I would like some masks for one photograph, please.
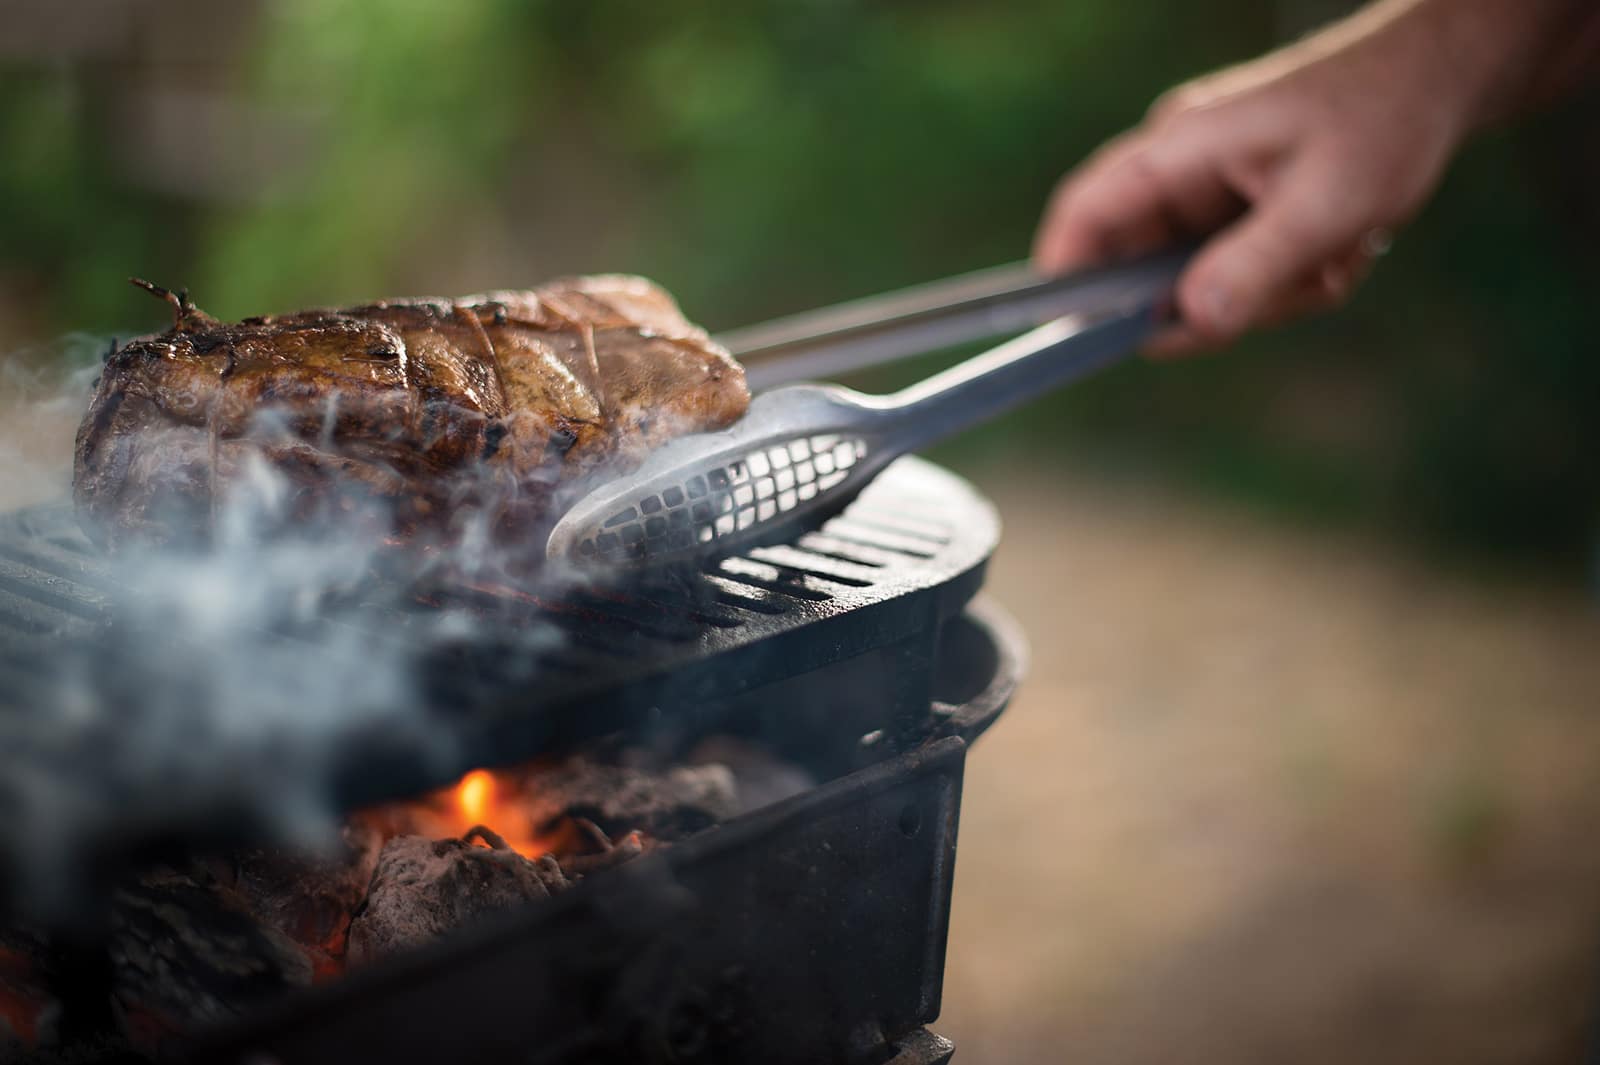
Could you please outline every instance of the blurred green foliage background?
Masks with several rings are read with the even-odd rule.
[[[818,0],[733,4],[464,0],[264,0],[232,3],[66,0],[8,11],[0,74],[0,349],[13,351],[74,329],[126,334],[160,327],[166,312],[122,282],[130,273],[189,290],[199,305],[222,318],[412,292],[455,294],[594,269],[645,272],[673,289],[690,315],[714,329],[1022,257],[1052,182],[1176,81],[1254,54],[1339,12],[1340,5],[1304,0],[1064,0],[990,3]],[[1318,520],[1378,524],[1443,546],[1582,572],[1600,511],[1600,367],[1592,342],[1600,228],[1600,124],[1590,100],[1478,143],[1347,312],[1250,341],[1225,357],[1123,368],[944,452],[960,465],[991,460],[1102,463]],[[868,381],[884,386],[931,367],[933,359]]]

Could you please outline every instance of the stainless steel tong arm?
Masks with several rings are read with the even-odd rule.
[[[992,420],[1132,353],[1150,334],[1158,322],[1158,309],[1144,300],[1092,319],[1080,315],[1057,319],[905,389],[875,400],[889,424],[883,427],[885,439],[878,450],[891,456],[911,452]]]
[[[878,365],[960,344],[1020,332],[1060,317],[1153,299],[1170,289],[1173,277],[1190,255],[1190,249],[1174,249],[1146,258],[1056,278],[1040,278],[1027,263],[1011,264],[779,319],[771,322],[718,334],[717,339],[744,363],[752,392],[802,380],[826,380]]]
[[[571,507],[551,531],[547,555],[625,567],[698,563],[785,535],[787,529],[836,511],[891,460],[996,417],[1135,351],[1166,313],[1173,284],[1187,257],[1180,252],[1119,268],[1109,281],[1107,272],[1044,286],[1046,292],[1081,308],[892,395],[867,395],[833,384],[795,384],[758,392],[744,417],[724,431],[681,437],[654,451],[631,476],[601,484]],[[949,343],[946,310],[918,303],[924,310],[882,319],[858,314],[847,327],[820,331],[789,330],[787,342],[799,346],[781,365],[810,374],[820,361],[851,351],[857,367],[862,354],[901,349],[936,326],[942,342]],[[974,297],[956,318],[970,331],[980,308],[1004,307],[1004,314],[1054,313],[1031,301],[1041,288],[1030,283],[1021,297]]]

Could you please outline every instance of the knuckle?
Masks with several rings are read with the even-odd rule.
[[[1195,84],[1191,82],[1175,86],[1158,95],[1146,110],[1146,118],[1151,122],[1157,124],[1165,124],[1196,109],[1200,103],[1201,94]]]
[[[1101,173],[1117,168],[1131,156],[1143,151],[1145,137],[1142,130],[1135,128],[1121,133],[1107,141],[1092,153],[1085,168],[1086,172]]]
[[[1154,187],[1160,187],[1162,175],[1151,146],[1148,142],[1141,141],[1130,145],[1125,154],[1118,160],[1121,180],[1140,183]]]
[[[1095,153],[1061,192],[1061,199],[1076,208],[1103,208],[1105,201],[1118,198],[1131,182],[1137,183],[1147,180],[1147,145],[1143,138],[1125,135],[1107,144]]]

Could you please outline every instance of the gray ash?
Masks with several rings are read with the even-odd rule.
[[[370,962],[423,944],[491,916],[516,909],[573,886],[553,855],[531,860],[505,846],[486,847],[464,839],[432,840],[417,836],[401,836],[388,841],[381,852],[366,897],[350,924],[347,962],[354,965]]]

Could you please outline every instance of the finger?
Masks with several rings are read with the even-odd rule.
[[[1280,294],[1262,314],[1258,325],[1265,328],[1280,325],[1298,318],[1332,310],[1344,304],[1370,271],[1374,262],[1373,251],[1363,239],[1300,278],[1293,287]],[[1154,359],[1168,359],[1211,350],[1222,346],[1222,340],[1185,324],[1180,320],[1157,333],[1144,347],[1143,353]]]
[[[1284,294],[1253,324],[1255,328],[1266,329],[1282,325],[1299,318],[1333,309],[1342,304],[1346,297],[1344,292],[1335,292],[1319,278],[1305,283]],[[1157,360],[1165,360],[1214,351],[1227,346],[1229,339],[1180,323],[1161,330],[1141,349],[1142,354]]]
[[[1374,262],[1373,252],[1362,239],[1302,276],[1293,287],[1282,292],[1261,314],[1259,324],[1264,327],[1271,327],[1306,315],[1331,311],[1347,303],[1355,290],[1370,272]]]
[[[1086,192],[1097,202],[1105,198],[1100,187],[1120,187],[1117,175],[1129,151],[1135,150],[1143,131],[1132,130],[1112,140],[1063,177],[1054,190],[1036,234],[1032,254],[1035,264],[1043,272],[1053,274],[1107,259],[1110,232],[1116,228],[1119,219],[1146,213],[1153,203],[1152,190],[1142,186],[1123,188],[1122,202],[1113,203],[1109,215],[1101,207],[1090,208],[1085,202]]]
[[[1363,226],[1358,201],[1327,180],[1327,167],[1298,159],[1253,209],[1202,250],[1179,284],[1178,303],[1187,325],[1223,342],[1262,322],[1315,271],[1337,259],[1358,241]]]
[[[1334,273],[1319,273],[1284,293],[1262,315],[1258,323],[1260,328],[1272,328],[1309,315],[1332,311],[1347,301],[1352,283],[1347,275],[1339,272],[1340,280],[1332,280]]]
[[[1217,346],[1210,338],[1182,324],[1177,324],[1161,330],[1141,348],[1141,353],[1154,360],[1163,361],[1198,353]]]
[[[1114,258],[1124,257],[1167,244],[1179,234],[1209,231],[1237,213],[1240,203],[1223,178],[1215,153],[1222,147],[1194,124],[1135,131],[1109,144],[1058,186],[1036,237],[1034,258],[1041,271],[1055,273]]]

